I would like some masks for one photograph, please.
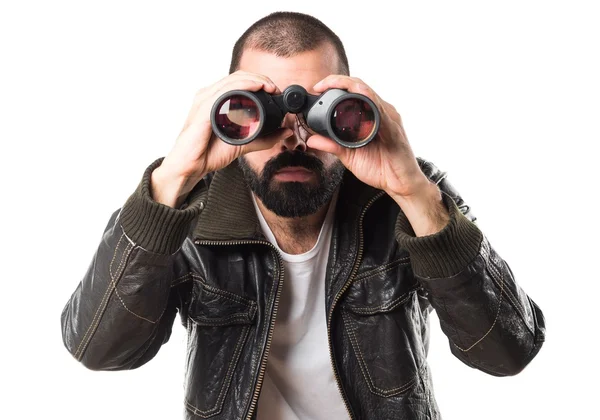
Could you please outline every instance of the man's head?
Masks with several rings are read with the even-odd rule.
[[[349,74],[349,67],[344,48],[339,38],[326,26],[314,17],[294,12],[278,12],[267,16],[253,24],[240,38],[234,46],[230,68],[230,73],[240,70],[261,74],[270,78],[281,91],[293,84],[302,85],[309,93],[316,94],[311,87],[330,74]],[[293,129],[294,134],[267,150],[249,153],[238,160],[251,189],[269,210],[282,217],[300,217],[315,213],[330,200],[344,173],[344,167],[335,155],[307,148],[306,141],[310,135],[298,122],[295,115],[287,114],[282,125]]]
[[[246,49],[253,49],[271,53],[280,57],[291,57],[300,53],[313,50],[326,43],[331,45],[334,49],[337,61],[336,74],[349,75],[349,66],[344,47],[338,36],[329,28],[319,20],[311,16],[295,12],[275,12],[257,21],[246,30],[234,45],[229,73],[233,73],[240,68],[241,57]]]

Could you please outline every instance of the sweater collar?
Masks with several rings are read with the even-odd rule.
[[[208,189],[205,208],[200,214],[193,233],[194,239],[207,241],[252,240],[265,239],[253,204],[250,190],[244,179],[242,171],[236,160],[226,167],[216,172]],[[344,174],[337,203],[336,212],[350,212],[356,215],[356,209],[364,206],[380,191],[359,181],[350,171],[346,170]]]

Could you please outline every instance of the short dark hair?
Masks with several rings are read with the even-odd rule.
[[[329,27],[313,16],[296,12],[274,12],[257,21],[245,31],[234,45],[229,73],[233,73],[238,69],[243,51],[248,48],[269,52],[281,57],[290,57],[303,52],[313,50],[328,42],[334,47],[338,57],[339,74],[349,75],[349,66],[344,47],[340,39]]]

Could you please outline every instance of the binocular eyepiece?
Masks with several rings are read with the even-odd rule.
[[[211,115],[212,128],[216,135],[229,144],[236,145],[246,144],[258,137],[266,135],[281,127],[284,118],[287,113],[301,114],[307,126],[313,131],[328,137],[347,148],[358,148],[366,145],[376,136],[379,127],[380,114],[375,104],[366,96],[339,89],[330,89],[319,95],[311,95],[300,85],[291,85],[280,95],[271,95],[263,90],[256,92],[241,90],[235,90],[227,92],[217,99],[212,108]]]

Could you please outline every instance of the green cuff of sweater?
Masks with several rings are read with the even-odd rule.
[[[478,255],[483,235],[479,228],[461,212],[453,198],[441,189],[442,200],[450,216],[450,222],[440,231],[431,235],[417,237],[404,212],[400,211],[396,222],[395,231],[396,239],[401,247],[408,250],[410,254],[412,267],[416,275],[423,278],[441,278],[450,277],[462,271]]]
[[[201,193],[204,182],[200,181],[179,209],[173,208],[153,200],[151,193],[151,175],[153,170],[160,166],[164,158],[159,158],[146,169],[140,183],[135,191],[128,199],[121,210],[120,223],[126,235],[136,244],[151,252],[163,254],[173,254],[180,248],[189,232],[191,221],[204,209],[205,194]]]

